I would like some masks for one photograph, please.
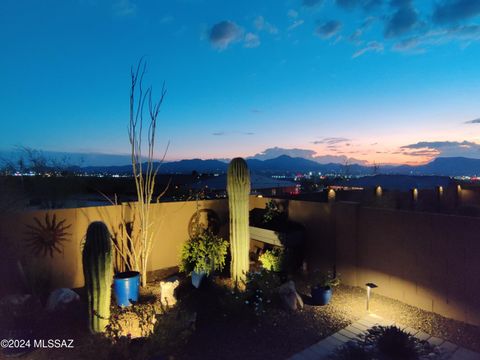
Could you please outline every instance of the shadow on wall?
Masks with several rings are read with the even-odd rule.
[[[37,273],[51,274],[51,284],[52,288],[61,287],[78,288],[84,285],[81,255],[82,246],[88,226],[92,221],[103,221],[114,236],[120,237],[120,226],[123,218],[127,218],[128,222],[132,220],[132,204],[121,205],[29,212],[5,215],[0,218],[0,238],[3,250],[0,254],[2,274],[15,272],[17,260],[21,261],[27,267],[35,267],[45,269]],[[181,249],[184,243],[189,237],[189,223],[196,210],[196,201],[183,202],[161,203],[152,205],[152,226],[155,230],[155,238],[148,266],[148,271],[178,266]],[[28,246],[28,226],[38,227],[38,219],[44,224],[47,213],[50,220],[55,216],[57,224],[61,222],[68,227],[65,238],[58,247],[60,252],[54,250],[51,257],[49,250],[44,257],[43,252],[39,254],[34,254]],[[226,200],[207,200],[198,202],[201,209],[210,209],[216,213],[219,219],[219,235],[228,238],[228,205]],[[21,287],[16,275],[9,275],[9,281],[3,281],[0,286],[0,292],[9,293]]]

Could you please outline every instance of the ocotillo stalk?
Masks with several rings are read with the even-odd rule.
[[[231,276],[237,285],[245,281],[247,273],[249,269],[249,245],[250,241],[249,222],[249,205],[250,183],[250,176],[247,164],[243,158],[234,158],[229,165],[227,175],[227,189],[229,206],[230,222],[230,236],[231,258]]]
[[[110,315],[111,287],[113,275],[112,251],[110,234],[106,225],[102,222],[93,222],[88,226],[85,244],[83,250],[82,257],[86,291],[87,291],[90,329],[94,333],[104,332],[109,322]]]

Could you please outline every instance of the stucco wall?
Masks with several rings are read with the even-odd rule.
[[[374,282],[379,286],[375,292],[444,316],[480,325],[480,218],[361,207],[358,203],[338,202],[333,204],[301,201],[288,201],[289,218],[302,224],[306,227],[308,261],[312,267],[329,268],[336,267],[345,284],[363,286],[368,282]],[[13,214],[0,218],[0,241],[3,249],[0,253],[0,274],[6,274],[14,274],[15,260],[19,257],[25,266],[42,265],[42,269],[51,271],[54,286],[83,287],[83,276],[81,260],[81,245],[90,222],[100,220],[105,222],[114,233],[118,227],[122,213],[122,206],[106,206]],[[155,203],[153,210],[153,225],[156,235],[148,267],[149,271],[177,266],[181,247],[188,238],[188,225],[196,209],[196,202]],[[26,245],[28,225],[36,226],[35,218],[43,223],[47,212],[50,216],[55,212],[57,221],[65,220],[68,235],[61,252],[50,256],[35,256]],[[220,220],[220,235],[228,239],[228,200],[199,201],[200,208],[214,209]],[[264,208],[268,198],[251,197],[250,208]],[[17,281],[12,275],[6,277],[0,284],[0,290]]]
[[[444,316],[480,326],[480,218],[368,208],[363,208],[354,203],[338,203],[336,207],[337,269],[341,274],[345,283],[357,286],[364,286],[368,281],[379,285],[375,292]]]
[[[72,209],[63,209],[48,211],[35,211],[3,216],[0,220],[0,240],[7,250],[0,254],[0,261],[6,266],[2,266],[2,275],[7,271],[14,272],[15,262],[19,258],[26,268],[33,266],[51,273],[53,286],[60,287],[82,287],[84,283],[81,256],[81,249],[88,225],[94,221],[102,221],[106,223],[113,235],[118,230],[122,213],[122,205],[116,206],[92,207]],[[189,238],[188,225],[196,210],[196,201],[153,204],[152,212],[152,228],[155,233],[154,243],[148,264],[148,271],[161,269],[178,265],[179,261],[180,250],[184,242]],[[55,215],[57,222],[65,220],[64,224],[68,226],[66,240],[62,242],[61,253],[54,252],[52,257],[48,255],[35,255],[29,247],[26,240],[30,237],[28,225],[39,227],[35,220],[39,220],[41,224],[45,224],[45,217],[47,213],[51,219]],[[226,200],[216,200],[212,201],[199,201],[199,209],[211,209],[216,212],[220,220],[220,235],[226,237],[228,233],[228,208]]]

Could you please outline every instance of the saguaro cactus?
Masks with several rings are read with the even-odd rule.
[[[87,229],[86,239],[82,253],[83,269],[88,299],[90,329],[94,333],[104,332],[109,322],[110,314],[111,292],[111,287],[113,276],[112,251],[110,234],[106,225],[102,222],[92,222]]]
[[[250,183],[250,176],[247,164],[243,158],[234,158],[229,165],[227,175],[227,189],[229,206],[230,222],[231,268],[231,278],[237,283],[245,281],[247,273],[249,269],[249,244],[250,240],[249,225],[249,205]]]

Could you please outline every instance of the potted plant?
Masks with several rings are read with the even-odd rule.
[[[212,272],[223,270],[225,263],[225,259],[228,247],[228,241],[214,234],[207,230],[207,231],[198,233],[191,238],[184,245],[181,254],[180,271],[184,272],[192,276],[192,284],[198,288],[204,276],[209,276]]]
[[[329,303],[333,293],[333,288],[340,284],[340,280],[339,276],[336,276],[330,271],[326,273],[322,273],[317,271],[314,274],[314,284],[311,289],[311,295],[313,303],[317,305],[326,305]]]

